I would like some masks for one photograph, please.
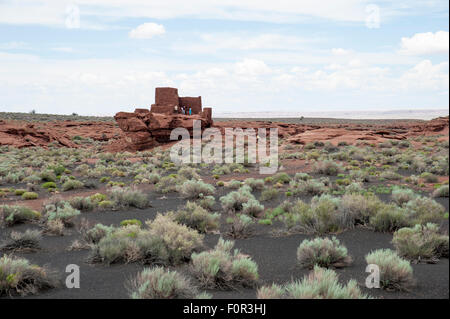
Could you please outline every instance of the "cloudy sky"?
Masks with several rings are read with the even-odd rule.
[[[33,109],[40,113],[111,115],[119,111],[149,106],[154,100],[155,86],[177,86],[181,96],[202,96],[205,105],[213,106],[215,112],[268,112],[272,111],[297,112],[354,110],[361,111],[404,109],[447,108],[449,97],[449,9],[447,0],[276,0],[72,0],[0,0],[0,111],[27,112]]]

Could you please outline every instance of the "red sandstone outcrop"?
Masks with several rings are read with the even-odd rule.
[[[192,134],[195,120],[199,121],[202,130],[212,125],[212,109],[208,108],[202,109],[201,101],[201,97],[196,98],[186,97],[178,97],[178,90],[175,88],[156,88],[155,93],[155,99],[156,103],[151,106],[151,110],[143,109],[136,109],[135,112],[118,112],[114,117],[120,129],[123,131],[121,140],[113,143],[109,148],[112,150],[119,148],[123,148],[134,151],[147,149],[160,143],[165,143],[170,141],[170,135],[173,129],[180,128],[185,128]],[[182,107],[184,107],[187,113],[190,107],[192,115],[182,114]]]

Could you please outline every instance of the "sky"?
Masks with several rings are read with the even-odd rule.
[[[154,101],[154,88],[162,86],[178,87],[180,96],[202,96],[203,105],[213,107],[214,113],[253,112],[323,112],[422,109],[447,109],[449,99],[449,9],[447,0],[279,0],[275,1],[257,0],[73,0],[0,0],[0,112],[27,112],[34,110],[39,113],[94,115],[112,115],[120,111],[132,111],[137,107],[149,107]]]

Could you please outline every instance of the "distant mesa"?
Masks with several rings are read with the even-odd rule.
[[[155,89],[155,104],[152,104],[150,109],[139,108],[132,112],[118,112],[114,117],[123,133],[122,138],[111,145],[111,149],[115,149],[137,151],[147,149],[155,146],[161,143],[166,143],[170,141],[170,135],[172,130],[176,128],[186,128],[192,135],[194,120],[200,121],[202,130],[213,125],[212,116],[212,108],[202,108],[201,96],[195,97],[179,97],[177,88],[165,87],[159,87]]]

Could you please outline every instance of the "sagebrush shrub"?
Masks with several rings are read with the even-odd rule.
[[[2,225],[11,226],[18,223],[22,223],[28,221],[38,220],[41,216],[40,213],[29,208],[24,206],[14,205],[2,205],[0,208],[0,224]]]
[[[40,242],[42,235],[40,231],[27,229],[25,232],[20,232],[12,231],[10,235],[10,240],[5,242],[4,244],[0,246],[0,250],[36,250],[40,248]]]
[[[434,200],[430,198],[426,197],[418,196],[405,204],[405,208],[408,214],[408,217],[413,225],[417,224],[436,223],[441,223],[445,215],[445,208],[440,204]]]
[[[376,231],[383,232],[393,232],[403,227],[408,227],[411,223],[408,217],[407,211],[403,208],[399,208],[398,206],[391,204],[387,205],[383,205],[378,211],[375,215],[370,218],[370,224]]]
[[[168,215],[172,216],[177,223],[183,224],[191,228],[195,229],[201,233],[205,233],[219,229],[219,221],[220,215],[216,213],[215,214],[211,213],[205,209],[194,202],[189,202],[182,208],[175,212],[169,212]]]
[[[326,160],[322,161],[319,161],[314,165],[313,170],[314,173],[327,175],[331,176],[335,176],[344,171],[343,167],[340,164],[330,160]]]
[[[18,294],[23,296],[37,293],[44,290],[54,288],[58,285],[58,280],[55,273],[45,268],[30,264],[27,259],[3,255],[0,259],[0,295]]]
[[[182,184],[178,187],[178,190],[182,196],[188,199],[196,199],[201,198],[205,196],[209,196],[214,194],[215,190],[214,186],[203,182],[203,181],[192,180],[188,180]]]
[[[434,191],[432,195],[434,197],[449,197],[449,185],[445,185],[441,186],[435,190]]]
[[[380,271],[380,284],[382,288],[390,290],[409,290],[414,283],[413,270],[408,260],[405,260],[398,256],[396,252],[389,249],[378,249],[368,254],[365,259],[366,259],[367,264],[374,264],[378,266]]]
[[[247,256],[242,254],[236,249],[232,252],[234,242],[230,241],[225,241],[221,237],[213,250],[197,253],[193,253],[191,257],[191,268],[194,275],[200,282],[201,286],[207,288],[230,289],[236,286],[249,287],[253,287],[257,282],[259,277],[257,264]]]
[[[403,189],[398,187],[394,187],[391,195],[392,199],[396,204],[401,206],[402,205],[415,198],[417,196],[416,195],[412,189]]]
[[[243,207],[243,204],[248,202],[251,199],[255,199],[255,197],[250,193],[249,189],[243,187],[237,191],[235,191],[231,192],[226,195],[221,197],[220,200],[223,209],[228,212],[238,212],[242,211]]]
[[[297,260],[302,267],[308,268],[312,268],[316,265],[327,268],[333,267],[338,268],[344,267],[350,265],[353,259],[348,255],[347,248],[341,244],[337,238],[333,237],[331,239],[327,238],[316,238],[312,240],[304,240],[297,249]]]
[[[308,275],[304,277],[299,281],[295,281],[281,286],[274,284],[270,286],[264,286],[258,289],[257,296],[258,299],[340,299],[366,299],[369,297],[362,293],[355,280],[351,280],[345,285],[340,284],[338,280],[338,275],[333,270],[321,268],[319,266],[315,266],[313,271]]]
[[[70,179],[63,183],[62,188],[61,186],[62,191],[66,191],[75,189],[79,189],[84,187],[84,184],[80,181]]]
[[[131,298],[136,299],[191,299],[197,297],[197,288],[191,283],[189,279],[176,271],[167,270],[161,267],[155,267],[153,268],[147,268],[137,274],[136,278],[133,279],[130,284]]]
[[[115,207],[129,207],[144,208],[148,206],[149,202],[147,196],[141,191],[137,189],[133,188],[112,187],[108,192],[109,197],[113,202]]]
[[[425,225],[416,225],[411,228],[402,228],[395,232],[393,238],[392,242],[399,255],[413,261],[436,262],[441,257],[448,257],[449,247],[449,236],[440,234],[438,225],[429,223]]]

